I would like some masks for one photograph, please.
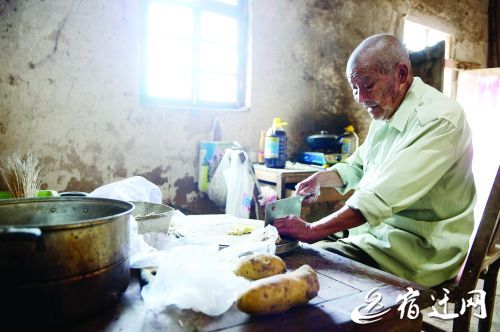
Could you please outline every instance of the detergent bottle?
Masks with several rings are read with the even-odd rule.
[[[345,131],[341,138],[341,148],[342,160],[343,160],[354,153],[354,151],[358,148],[359,142],[359,138],[357,134],[356,134],[353,125],[348,126],[344,128]]]
[[[287,136],[285,131],[283,128],[288,122],[281,122],[281,118],[274,118],[273,121],[272,127],[267,130],[265,138],[264,155],[265,166],[269,168],[285,168],[285,165],[287,156],[286,152],[287,148]]]

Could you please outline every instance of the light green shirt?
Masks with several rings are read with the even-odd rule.
[[[404,100],[389,121],[373,120],[364,144],[345,162],[331,167],[338,172],[346,187],[338,190],[343,193],[355,188],[354,194],[346,201],[346,205],[360,211],[368,222],[349,231],[350,235],[344,241],[357,245],[367,253],[386,271],[429,287],[437,285],[456,276],[467,254],[469,239],[473,229],[473,210],[476,194],[471,168],[472,154],[471,133],[462,108],[454,101],[448,98],[416,77]]]

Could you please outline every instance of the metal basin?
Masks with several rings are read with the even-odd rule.
[[[108,199],[81,197],[56,197],[48,198],[0,200],[0,292],[2,296],[2,309],[14,316],[22,312],[24,316],[37,316],[47,322],[57,322],[80,318],[98,311],[118,299],[128,286],[129,278],[129,217],[134,208],[132,204],[122,201]]]

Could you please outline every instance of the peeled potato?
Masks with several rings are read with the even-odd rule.
[[[293,272],[273,276],[253,281],[247,290],[238,297],[237,306],[241,311],[254,315],[265,315],[284,312],[297,305],[306,303],[317,295],[319,288],[319,284],[316,273],[309,265],[304,265]]]
[[[286,272],[286,266],[283,260],[279,257],[275,255],[271,254],[255,254],[257,255],[246,256],[242,257],[235,266],[234,273],[239,276],[245,277],[245,278],[253,280],[257,280],[263,278]]]
[[[236,225],[238,226],[233,226],[229,232],[226,234],[231,235],[242,235],[249,234],[253,232],[255,228],[251,226],[247,225]]]

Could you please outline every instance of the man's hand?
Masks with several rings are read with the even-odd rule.
[[[301,196],[305,196],[312,195],[303,202],[306,204],[310,204],[317,200],[317,197],[320,191],[320,184],[318,180],[318,173],[315,173],[297,184],[296,187],[296,194]]]
[[[304,221],[298,217],[293,216],[289,216],[275,219],[273,224],[277,229],[280,235],[284,235],[292,237],[303,242],[312,243],[323,239],[332,234],[364,224],[366,221],[364,217],[360,211],[345,206],[340,209],[316,222],[310,223]]]
[[[288,217],[276,218],[273,223],[273,226],[276,227],[280,235],[290,236],[291,237],[306,243],[312,243],[318,241],[323,237],[316,235],[311,224],[304,221],[298,217],[292,216],[286,216]]]
[[[313,194],[313,196],[303,201],[308,204],[313,203],[317,198],[319,194],[321,187],[344,187],[345,185],[336,170],[328,170],[324,171],[317,172],[300,182],[296,186],[296,191],[297,195],[308,196],[308,194]]]

